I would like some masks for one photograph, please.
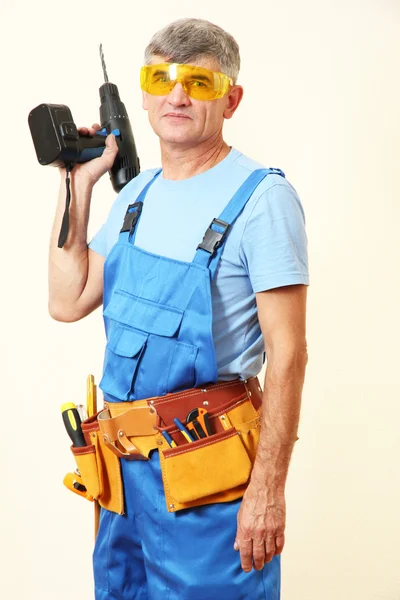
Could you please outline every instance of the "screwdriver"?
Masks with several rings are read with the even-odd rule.
[[[81,447],[86,446],[86,442],[82,431],[81,424],[81,420],[77,409],[75,404],[71,402],[67,402],[69,403],[64,403],[61,407],[62,416],[65,427],[74,447]]]

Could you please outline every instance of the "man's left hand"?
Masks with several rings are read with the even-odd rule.
[[[244,495],[238,514],[237,521],[238,526],[234,545],[234,549],[240,551],[242,569],[246,572],[250,572],[253,567],[257,570],[263,569],[264,564],[272,560],[273,556],[282,553],[285,540],[284,534],[286,515],[286,506],[284,492],[273,491],[258,483],[250,483]]]

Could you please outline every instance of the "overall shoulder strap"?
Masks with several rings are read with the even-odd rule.
[[[202,241],[197,247],[196,253],[193,260],[194,263],[200,264],[208,267],[211,273],[211,277],[214,277],[222,252],[227,233],[230,227],[237,218],[261,181],[269,174],[277,174],[285,177],[285,174],[280,169],[270,168],[268,169],[258,169],[253,171],[237,191],[217,219],[214,219],[205,233]]]
[[[132,243],[134,243],[136,232],[137,225],[142,211],[143,203],[149,188],[154,182],[157,176],[158,176],[162,169],[161,168],[156,171],[151,179],[147,183],[141,191],[134,203],[129,205],[126,212],[124,219],[123,225],[120,231],[120,234],[127,232],[129,232],[129,236],[131,239]]]

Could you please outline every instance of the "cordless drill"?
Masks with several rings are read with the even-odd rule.
[[[68,233],[69,221],[69,206],[70,200],[69,173],[75,164],[86,162],[102,155],[105,147],[105,140],[108,134],[113,133],[116,137],[119,150],[109,174],[114,189],[117,193],[131,180],[140,173],[140,163],[138,158],[131,125],[124,103],[120,99],[117,86],[109,81],[104,60],[102,45],[100,45],[100,53],[105,82],[99,89],[101,103],[100,108],[100,121],[102,129],[93,136],[83,135],[79,133],[72,117],[71,111],[66,105],[56,104],[40,104],[30,112],[28,119],[30,130],[39,163],[43,165],[66,167],[67,171],[67,195],[66,206],[58,246],[63,247]]]

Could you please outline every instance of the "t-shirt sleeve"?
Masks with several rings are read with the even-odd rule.
[[[105,222],[91,240],[88,245],[90,249],[106,258],[108,253],[107,250],[107,222]]]
[[[118,194],[112,206],[106,221],[100,228],[89,243],[88,245],[90,249],[103,256],[107,257],[111,249],[117,241],[119,233],[123,223],[125,213],[131,197],[130,190],[131,185],[129,182]]]
[[[107,257],[111,249],[117,242],[120,230],[123,224],[124,218],[128,205],[136,200],[136,198],[142,188],[158,169],[151,169],[141,173],[127,184],[118,194],[112,206],[106,222],[101,227],[88,244],[89,248],[102,256]]]
[[[239,256],[249,275],[254,293],[288,285],[299,284],[309,285],[308,256],[308,243],[305,225],[305,218],[304,211],[299,198],[294,188],[289,184],[275,184],[263,193],[256,202],[245,224],[239,251]]]

